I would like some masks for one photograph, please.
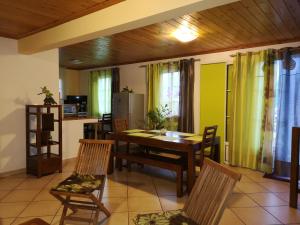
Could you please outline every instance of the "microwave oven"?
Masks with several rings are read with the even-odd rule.
[[[64,110],[64,116],[77,116],[77,108],[76,104],[64,104],[63,108]]]

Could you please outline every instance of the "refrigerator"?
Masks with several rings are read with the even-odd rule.
[[[144,95],[142,94],[130,93],[125,92],[122,92],[118,93],[114,93],[113,96],[113,101],[112,110],[113,118],[120,118],[127,119],[129,129],[137,129],[135,128],[143,129],[145,126],[144,104]]]

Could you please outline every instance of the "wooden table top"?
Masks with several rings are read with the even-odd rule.
[[[112,134],[116,140],[125,141],[149,146],[163,148],[171,149],[183,151],[187,151],[191,149],[197,150],[200,148],[202,140],[202,136],[195,134],[186,133],[174,131],[167,131],[164,135],[160,131],[150,130],[140,130],[136,129],[134,130],[130,130]],[[215,138],[220,142],[219,141],[219,137]]]

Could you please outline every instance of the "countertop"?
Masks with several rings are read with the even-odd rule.
[[[71,117],[64,117],[63,120],[66,121],[75,120],[79,120],[94,119],[98,119],[98,118],[90,116],[82,117],[73,117],[69,116]]]

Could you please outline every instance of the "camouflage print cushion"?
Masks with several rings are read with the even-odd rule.
[[[134,220],[134,224],[137,225],[198,225],[193,221],[185,216],[182,210],[172,210],[174,211],[169,211],[157,213],[143,214],[139,214]]]
[[[87,193],[91,193],[95,190],[99,188],[102,182],[101,176],[83,175],[76,174],[72,174],[72,175],[57,185],[56,187],[52,188],[52,190],[59,191],[75,193],[82,193],[80,194]]]

